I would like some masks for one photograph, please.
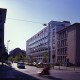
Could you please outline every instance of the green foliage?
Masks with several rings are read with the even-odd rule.
[[[48,53],[46,51],[44,54],[44,61],[45,63],[48,62]]]
[[[36,58],[35,58],[31,55],[26,54],[26,61],[29,63],[37,62]],[[30,65],[31,65],[31,64],[30,63]]]
[[[14,58],[13,57],[9,57],[8,60],[10,61],[14,61]]]
[[[25,61],[26,57],[24,54],[21,53],[15,56],[15,61],[18,61],[16,62],[21,61]]]

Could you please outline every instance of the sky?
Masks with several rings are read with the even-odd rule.
[[[23,50],[26,50],[26,41],[38,32],[44,28],[46,27],[42,25],[45,23],[46,23],[46,24],[52,20],[57,21],[65,21],[63,20],[70,21],[73,25],[73,23],[80,22],[80,0],[0,0],[0,8],[5,8],[7,9],[6,20],[4,30],[5,28],[4,37],[4,42],[6,47],[7,45],[7,41],[10,40],[10,42],[8,42],[8,50],[10,51],[14,49],[19,47],[20,48]],[[14,20],[17,19],[19,20]],[[21,21],[22,20],[24,21]]]

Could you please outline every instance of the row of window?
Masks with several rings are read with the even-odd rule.
[[[59,55],[63,55],[67,54],[67,47],[63,48],[61,48],[57,50],[57,54]]]
[[[40,60],[44,59],[42,58],[36,58],[37,61]]]
[[[57,56],[57,62],[66,62],[66,56]]]
[[[43,57],[43,55],[38,55],[34,56],[35,58],[38,57]]]
[[[47,49],[48,45],[48,42],[46,42],[46,43],[38,45],[39,46],[33,46],[35,47],[31,46],[31,48],[29,45],[29,49],[35,50],[34,49],[46,47]]]
[[[40,52],[43,51],[48,50],[48,47],[40,47],[42,48],[38,48],[33,50],[34,49],[30,50],[30,53]]]
[[[44,33],[46,34],[41,35],[34,39],[29,42],[29,45],[42,39],[47,36],[48,36],[48,33]]]
[[[45,38],[41,40],[30,45],[30,48],[34,48],[33,47],[45,45],[45,43],[49,42],[48,41],[48,38]]]
[[[55,29],[53,29],[53,31],[52,35],[55,36],[56,34]]]
[[[67,31],[65,31],[63,32],[59,34],[58,34],[57,38],[59,39],[63,39],[67,37]]]
[[[57,46],[58,48],[67,46],[67,39],[65,39],[57,42]]]

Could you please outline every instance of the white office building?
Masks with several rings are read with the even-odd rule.
[[[26,42],[26,52],[27,54],[32,56],[35,61],[40,62],[45,62],[45,57],[47,60],[46,61],[52,64],[56,61],[55,60],[56,54],[55,55],[56,51],[56,32],[66,26],[69,26],[70,24],[70,22],[68,21],[58,22],[60,21],[50,21],[47,26],[35,35],[32,36],[34,37],[32,37],[28,40]]]

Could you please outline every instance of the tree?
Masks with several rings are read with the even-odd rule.
[[[11,55],[8,59],[8,60],[13,62],[14,60],[14,59]]]
[[[20,61],[20,59],[19,55],[16,55],[14,61],[15,59],[15,63],[16,62]]]
[[[14,61],[17,62],[22,60],[23,61],[27,60],[26,59],[26,51],[24,50],[19,49],[21,48],[15,48],[14,50],[10,51],[10,52],[9,56],[14,58]]]
[[[21,61],[25,61],[26,57],[23,53],[21,53],[15,56],[15,61],[18,61],[16,62]]]
[[[33,63],[34,61],[34,59],[32,55],[27,55],[27,60],[29,63]]]
[[[46,51],[44,54],[44,59],[43,60],[45,63],[48,62],[48,53]]]
[[[8,61],[8,55],[7,50],[4,44],[4,49],[2,54],[1,52],[1,57],[0,57],[2,64],[3,66],[3,64],[7,59]]]

